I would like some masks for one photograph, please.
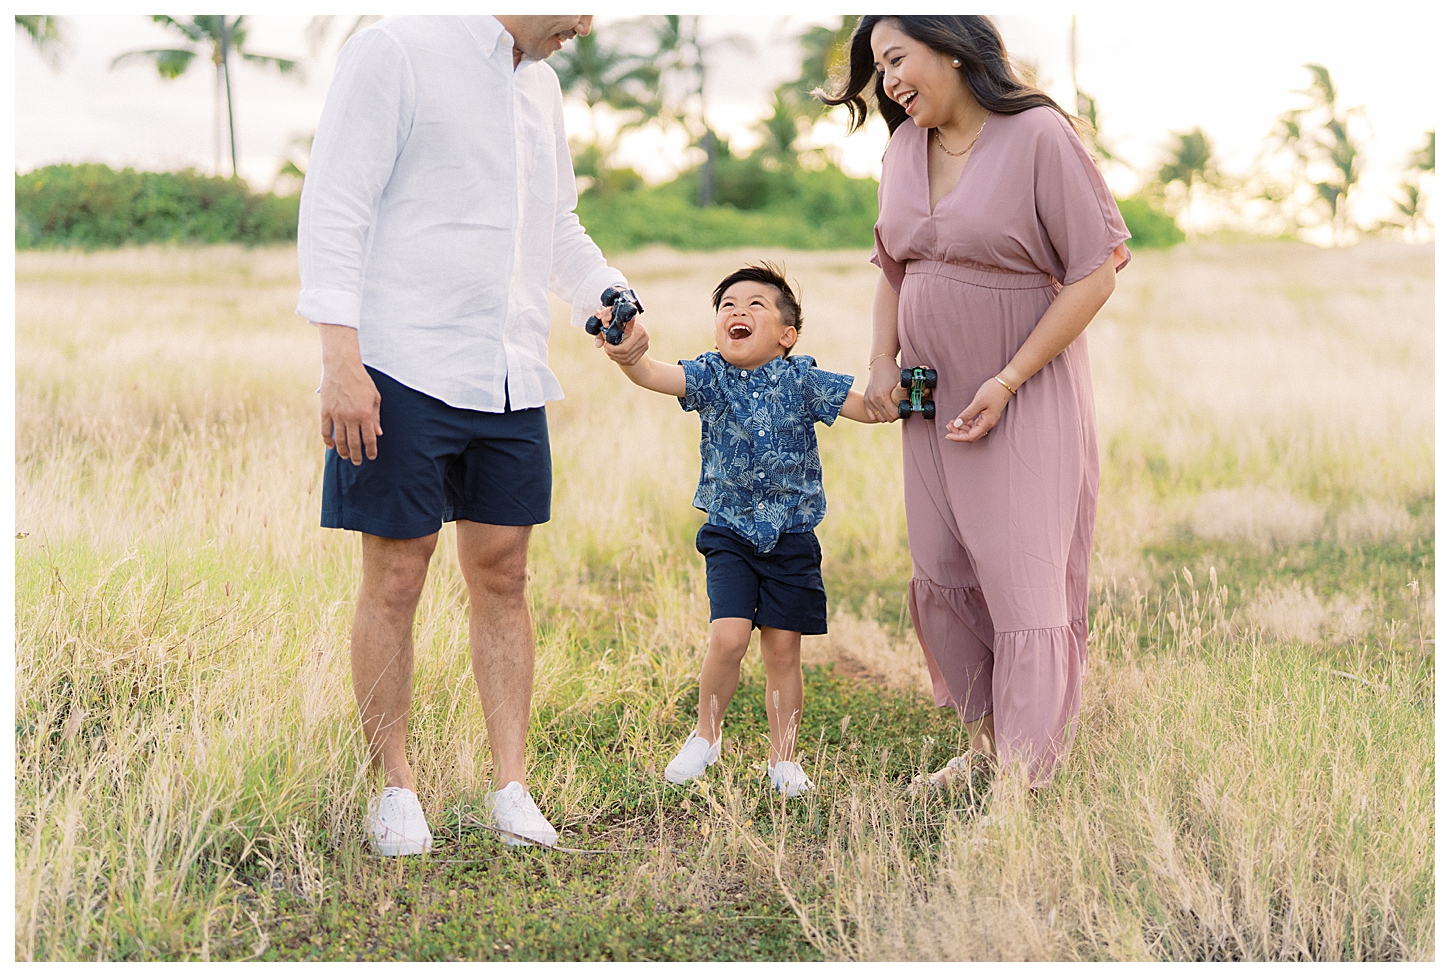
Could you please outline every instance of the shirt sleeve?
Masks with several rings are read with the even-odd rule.
[[[608,287],[628,284],[623,273],[609,265],[599,248],[588,235],[575,213],[578,197],[571,155],[566,137],[562,98],[557,77],[550,66],[544,65],[540,68],[548,73],[553,109],[557,161],[557,202],[549,283],[549,290],[571,305],[570,324],[579,329],[600,305],[600,296]]]
[[[1069,122],[1053,110],[1043,109],[1052,122],[1045,123],[1037,136],[1034,157],[1034,198],[1039,221],[1060,266],[1060,279],[1065,286],[1087,277],[1117,252],[1115,267],[1120,271],[1132,257],[1124,243],[1130,236],[1107,184]]]
[[[899,293],[904,279],[905,264],[892,257],[887,251],[881,239],[879,228],[874,228],[874,245],[870,261],[881,269],[893,290]]]
[[[343,47],[316,131],[299,208],[298,257],[301,288],[296,313],[311,321],[359,327],[367,243],[382,194],[410,132],[415,102],[414,78],[401,45],[383,31],[361,31]]]
[[[683,410],[687,411],[700,411],[709,401],[709,392],[712,372],[709,367],[706,353],[692,360],[679,360],[684,370],[686,394],[678,399]]]
[[[813,420],[823,422],[829,426],[833,424],[844,404],[853,382],[853,377],[816,368],[813,363],[804,370],[802,389],[803,400],[807,411]]]

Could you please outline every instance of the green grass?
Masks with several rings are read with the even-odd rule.
[[[1422,252],[1185,248],[1143,256],[1091,329],[1104,465],[1091,600],[1092,639],[1077,745],[1051,787],[1032,798],[979,781],[948,796],[916,796],[907,783],[962,750],[962,727],[918,691],[923,668],[904,603],[909,570],[895,429],[842,424],[820,433],[831,510],[821,530],[833,634],[809,641],[802,760],[819,791],[785,803],[767,787],[762,667],[752,656],[727,719],[724,756],[700,786],[669,787],[660,772],[690,725],[708,611],[689,500],[698,466],[695,419],[632,388],[583,337],[559,329],[550,355],[570,398],[549,408],[556,469],[555,520],[534,534],[530,591],[539,651],[528,759],[535,796],[577,854],[508,849],[477,823],[491,763],[465,647],[466,593],[446,530],[420,606],[410,752],[437,846],[427,858],[383,860],[369,854],[361,818],[372,793],[348,677],[347,639],[358,572],[356,540],[316,529],[315,338],[289,317],[296,290],[290,253],[233,249],[23,254],[17,270],[16,581],[16,956],[21,959],[206,960],[1430,959],[1434,946],[1434,503],[1431,399],[1432,271]],[[810,351],[829,369],[858,369],[874,277],[861,255],[785,256],[811,297]],[[661,359],[698,353],[703,296],[743,255],[622,257],[619,264],[650,293],[653,343]],[[1378,393],[1348,412],[1326,393],[1364,380]],[[1250,404],[1220,400],[1236,385],[1257,391]]]

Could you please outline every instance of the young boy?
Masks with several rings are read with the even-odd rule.
[[[773,786],[788,798],[815,787],[793,756],[802,710],[801,635],[826,633],[826,600],[821,573],[821,552],[814,531],[827,510],[813,423],[832,424],[837,415],[870,424],[862,394],[849,390],[854,378],[817,369],[809,356],[790,357],[803,323],[798,299],[779,268],[765,262],[739,269],[719,283],[713,294],[716,351],[670,365],[646,356],[620,369],[637,385],[679,398],[683,409],[700,412],[702,469],[694,504],[709,515],[697,538],[697,549],[705,556],[711,615],[709,645],[701,671],[697,725],[664,773],[667,780],[681,785],[702,775],[719,757],[723,715],[739,683],[741,665],[754,628],[760,628],[770,737],[768,770]]]

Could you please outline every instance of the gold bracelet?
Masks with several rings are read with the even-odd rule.
[[[893,354],[888,352],[884,352],[872,357],[868,364],[868,374],[875,361],[883,357],[890,357],[894,358],[896,354]]]
[[[1015,395],[1016,389],[1010,386],[998,375],[993,378],[1006,389],[1009,391],[1009,395]]]

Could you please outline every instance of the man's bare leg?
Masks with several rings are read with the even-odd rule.
[[[494,762],[494,790],[516,781],[525,785],[525,747],[530,711],[535,652],[533,626],[526,599],[527,557],[531,526],[498,526],[460,520],[456,522],[459,561],[470,597],[470,644],[472,665],[486,719],[486,726]]]
[[[413,663],[412,624],[438,534],[412,539],[392,539],[363,533],[363,579],[351,634],[351,659],[353,684],[373,767],[383,770],[386,786],[417,790],[406,754],[406,727],[410,706]]]

